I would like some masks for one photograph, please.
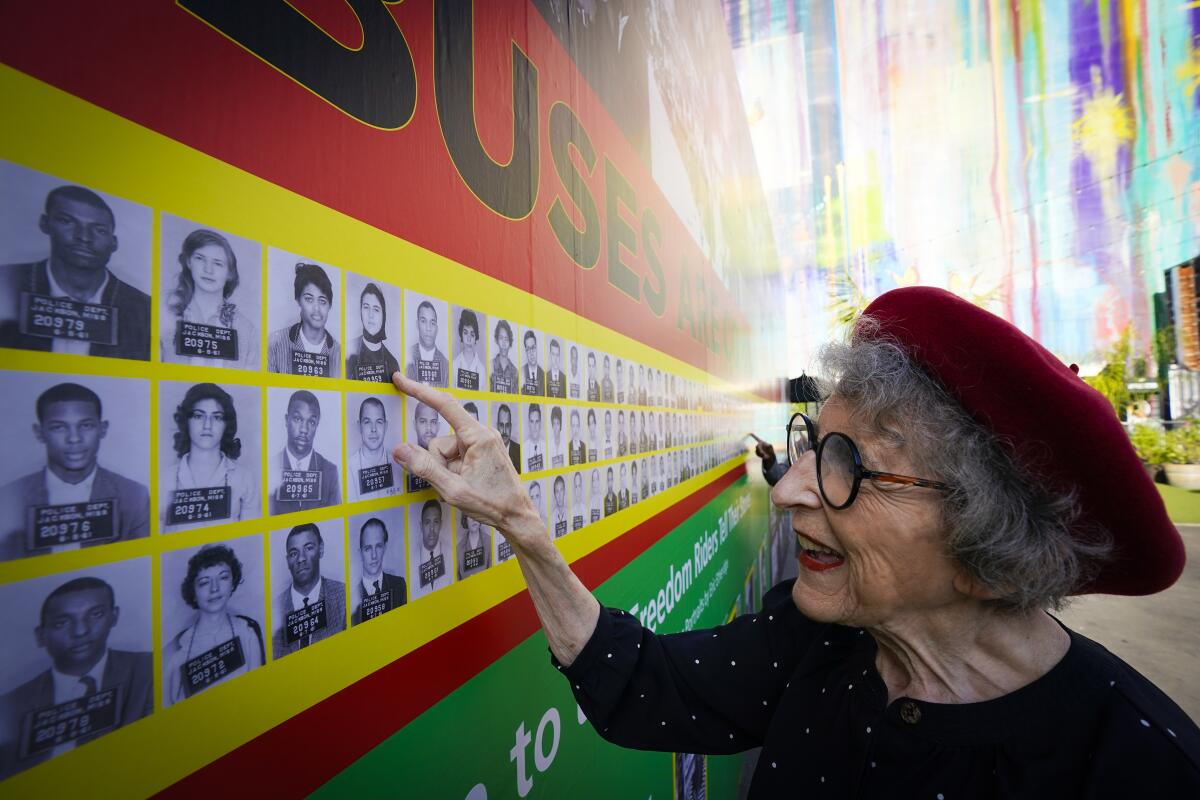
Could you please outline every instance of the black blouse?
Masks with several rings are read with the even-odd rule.
[[[719,628],[657,636],[624,611],[602,609],[595,633],[570,668],[551,661],[571,682],[577,701],[601,737],[628,748],[689,753],[730,754],[761,746],[750,797],[911,797],[947,800],[967,798],[1200,797],[1200,731],[1179,707],[1139,673],[1098,644],[1070,630],[1071,644],[1064,658],[1043,677],[1008,695],[985,702],[952,705],[900,698],[888,705],[886,687],[875,668],[876,642],[862,629],[813,622],[802,616],[791,601],[791,582],[772,588],[760,613],[740,617]]]

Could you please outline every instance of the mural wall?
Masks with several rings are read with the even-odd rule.
[[[394,371],[444,389],[500,435],[562,553],[608,603],[641,606],[646,623],[665,631],[708,625],[755,605],[785,560],[771,561],[765,494],[745,477],[743,439],[756,415],[784,422],[768,388],[779,385],[783,347],[771,321],[783,310],[764,278],[777,272],[766,209],[739,104],[732,56],[716,3],[679,16],[672,4],[341,0],[140,0],[118,3],[5,4],[0,22],[0,393],[4,398],[0,476],[0,791],[7,796],[180,795],[412,794],[425,797],[584,796],[600,780],[638,797],[737,783],[738,761],[617,751],[584,724],[550,662],[504,535],[460,514],[388,458],[399,441],[422,446],[450,429],[432,408],[400,398],[387,382]]]
[[[832,0],[724,0],[724,8],[760,163],[776,165],[762,172],[780,249],[780,285],[789,290],[793,363],[805,362],[843,314],[889,288],[918,283],[946,287],[1002,314],[1064,359],[1094,373],[1122,330],[1131,325],[1135,354],[1152,360],[1153,293],[1164,290],[1163,271],[1200,254],[1200,5],[1172,0],[961,0],[946,3],[892,2],[837,3]]]

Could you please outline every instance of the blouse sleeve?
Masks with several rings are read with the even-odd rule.
[[[764,600],[764,609],[717,628],[670,635],[655,635],[625,611],[602,608],[595,633],[570,667],[562,667],[552,656],[552,662],[569,680],[578,703],[601,737],[623,746],[647,750],[717,754],[736,753],[761,744],[777,703],[798,661],[823,627],[801,616],[790,599],[791,582],[774,587]]]

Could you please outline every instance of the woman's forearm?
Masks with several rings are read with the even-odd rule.
[[[540,518],[534,513],[531,519],[524,517],[513,525],[522,527],[505,536],[513,544],[521,570],[553,655],[564,666],[570,666],[594,633],[601,606],[578,578],[546,534]]]

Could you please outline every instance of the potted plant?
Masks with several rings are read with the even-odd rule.
[[[1130,439],[1136,453],[1152,480],[1157,480],[1162,472],[1163,465],[1168,459],[1167,437],[1165,431],[1160,427],[1150,424],[1135,424],[1130,432]]]
[[[1165,436],[1165,461],[1164,466],[1168,482],[1174,486],[1193,491],[1200,491],[1200,427],[1195,420],[1189,420],[1187,424],[1168,431]]]

